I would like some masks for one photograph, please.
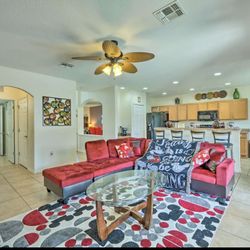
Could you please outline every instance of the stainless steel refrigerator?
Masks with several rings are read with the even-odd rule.
[[[159,127],[166,127],[166,122],[170,119],[168,119],[169,117],[167,112],[153,112],[151,113],[147,113],[146,121],[147,125],[147,138],[150,139],[154,139],[155,137],[154,128]]]

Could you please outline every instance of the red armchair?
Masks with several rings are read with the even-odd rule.
[[[215,173],[207,169],[202,166],[196,167],[193,169],[192,174],[191,189],[195,190],[195,191],[207,193],[217,195],[223,197],[227,197],[233,187],[234,183],[234,160],[230,158],[226,158],[216,167],[216,171]],[[224,154],[226,151],[224,145],[220,144],[213,144],[206,142],[201,144],[200,150],[207,149],[213,149],[218,154]]]

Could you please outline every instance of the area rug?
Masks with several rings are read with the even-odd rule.
[[[98,238],[96,226],[96,218],[95,203],[85,195],[81,194],[77,196],[71,197],[67,205],[63,205],[58,202],[47,204],[43,206],[24,214],[16,216],[0,223],[0,246],[5,247],[127,247],[131,248],[138,247],[208,247],[213,238],[227,206],[228,206],[229,200],[224,201],[216,197],[200,193],[194,193],[188,194],[170,192],[164,189],[160,189],[154,193],[154,198],[153,221],[150,230],[145,230],[137,221],[132,218],[123,223],[109,235],[108,239],[102,242]],[[104,211],[105,219],[108,224],[117,218],[118,214],[115,213],[112,208],[104,206]]]

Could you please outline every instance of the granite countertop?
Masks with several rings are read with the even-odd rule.
[[[237,127],[233,128],[173,128],[161,127],[157,127],[153,129],[158,130],[220,130],[235,131],[240,131],[240,130],[242,131],[243,129]]]

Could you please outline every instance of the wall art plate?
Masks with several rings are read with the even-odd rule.
[[[43,96],[43,126],[71,126],[71,99],[52,97]]]

